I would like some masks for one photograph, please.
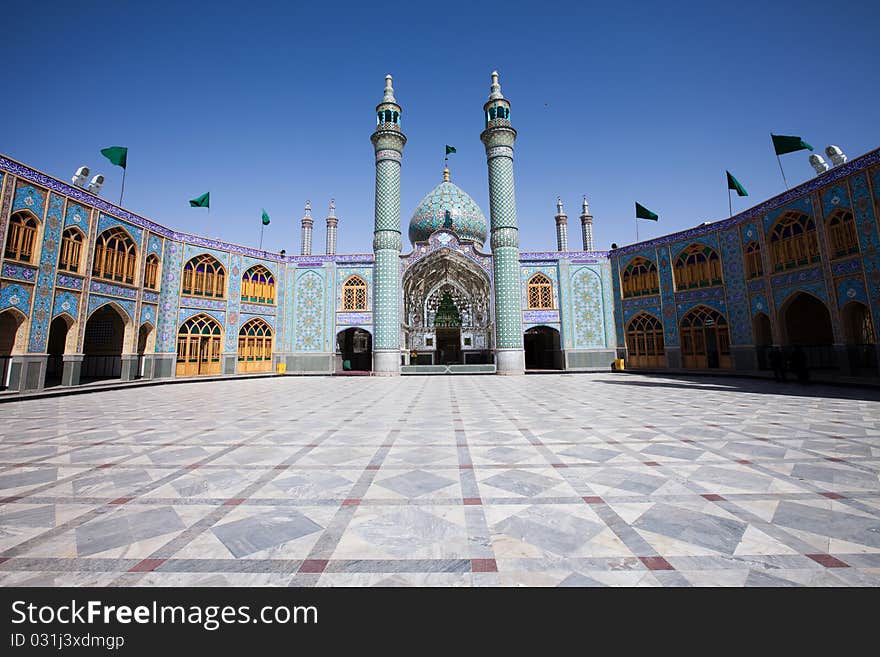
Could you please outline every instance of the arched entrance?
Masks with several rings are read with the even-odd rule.
[[[0,313],[0,389],[5,390],[9,384],[10,367],[12,355],[21,352],[25,337],[26,329],[26,317],[16,309],[11,308]]]
[[[221,356],[222,330],[220,324],[213,318],[207,315],[201,314],[192,317],[182,324],[178,332],[176,376],[192,376],[214,374],[219,374],[221,370]]]
[[[126,323],[118,311],[110,305],[105,305],[94,312],[89,318],[86,324],[83,351],[84,356],[82,366],[81,379],[94,379],[117,378],[121,377],[121,359],[126,329]]]
[[[859,302],[849,302],[844,307],[841,313],[841,317],[847,348],[850,367],[854,374],[872,373],[877,371],[876,335],[869,310],[865,305]]]
[[[372,335],[363,328],[352,327],[337,333],[337,356],[338,368],[342,371],[372,371]]]
[[[731,368],[732,364],[727,320],[720,312],[706,306],[696,306],[682,317],[680,326],[683,367],[697,369]]]
[[[770,320],[766,314],[759,313],[753,317],[753,333],[757,354],[758,368],[762,370],[769,369],[768,351],[772,345],[772,334]]]
[[[58,385],[62,382],[63,366],[63,357],[67,349],[67,344],[69,340],[73,322],[68,316],[62,314],[54,318],[50,325],[47,343],[47,361],[45,387]]]
[[[627,355],[626,368],[666,368],[663,327],[658,317],[642,312],[631,319],[626,328],[626,339]]]
[[[255,318],[250,320],[242,326],[239,332],[238,349],[238,365],[239,373],[263,372],[272,371],[273,339],[273,332],[267,322],[259,318]]]
[[[798,292],[789,299],[780,310],[784,332],[784,344],[789,347],[799,346],[807,356],[807,364],[810,369],[819,368],[832,368],[836,367],[833,349],[833,333],[830,313],[824,303],[810,294]]]
[[[563,369],[560,335],[559,330],[546,326],[534,326],[525,331],[524,336],[525,368],[532,370],[559,370]]]

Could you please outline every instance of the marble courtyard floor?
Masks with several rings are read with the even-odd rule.
[[[880,586],[880,391],[785,384],[745,379],[652,377],[612,373],[587,375],[403,377],[286,377],[155,386],[0,404],[0,583],[4,586],[418,585],[641,586]]]

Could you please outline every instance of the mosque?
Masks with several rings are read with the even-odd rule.
[[[812,367],[847,376],[878,376],[875,326],[880,322],[880,148],[846,162],[844,157],[812,179],[730,218],[609,251],[595,250],[587,199],[581,207],[581,250],[569,250],[567,216],[560,200],[555,215],[557,251],[520,251],[514,181],[514,145],[517,134],[496,73],[492,73],[489,97],[483,106],[490,217],[443,171],[443,179],[414,209],[409,224],[407,253],[401,239],[400,175],[406,138],[390,75],[376,111],[374,240],[371,253],[336,254],[337,219],[332,202],[326,221],[326,253],[312,254],[313,217],[308,203],[302,220],[301,254],[271,253],[176,231],[115,205],[86,190],[0,155],[0,231],[3,241],[0,293],[0,383],[7,390],[26,391],[98,380],[241,375],[256,373],[317,374],[522,373],[529,370],[604,371],[619,357],[629,369],[760,371],[767,368],[767,349],[801,345]]]

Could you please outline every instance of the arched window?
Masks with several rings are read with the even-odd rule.
[[[705,306],[697,306],[686,314],[681,321],[680,333],[683,364],[684,368],[728,368],[732,366],[728,325],[725,317],[720,312]]]
[[[245,271],[242,277],[241,298],[242,302],[248,302],[264,304],[275,304],[276,285],[274,277],[270,271],[264,266],[260,265],[256,265]]]
[[[204,254],[189,260],[183,268],[182,293],[186,295],[210,298],[225,298],[225,271],[223,267],[216,259],[209,255]]]
[[[121,228],[115,227],[105,231],[98,236],[95,247],[95,254],[92,271],[94,277],[130,284],[134,284],[134,280],[136,268],[136,245],[129,235]]]
[[[212,317],[205,315],[196,315],[182,324],[178,332],[177,355],[177,363],[176,372],[177,376],[185,376],[205,374],[220,374],[221,327],[219,323]]]
[[[628,360],[627,366],[637,368],[642,367],[646,368],[665,367],[665,357],[663,327],[659,319],[646,313],[640,313],[631,319],[626,328],[626,341]]]
[[[147,256],[145,264],[144,283],[144,287],[156,290],[158,287],[158,281],[159,259],[156,254],[151,254]]]
[[[78,228],[70,227],[65,230],[62,236],[59,260],[58,269],[71,272],[77,273],[79,270],[84,240],[83,234]]]
[[[238,350],[239,372],[271,371],[272,367],[273,339],[273,333],[271,327],[263,320],[259,318],[254,318],[242,326],[239,333]]]
[[[722,284],[721,265],[720,258],[716,251],[707,245],[699,244],[691,244],[677,258],[674,265],[676,289],[681,290]]]
[[[834,213],[828,222],[828,230],[831,254],[833,258],[838,258],[859,252],[859,245],[854,218],[852,212],[842,209]]]
[[[541,273],[537,273],[529,279],[527,289],[528,309],[552,309],[553,305],[552,282],[547,276]]]
[[[344,311],[362,311],[367,310],[367,285],[363,278],[359,276],[353,275],[346,280],[343,286],[343,292],[342,297]]]
[[[624,298],[636,297],[655,294],[659,294],[659,280],[656,264],[642,257],[637,257],[628,263],[622,274],[622,292]]]
[[[790,211],[783,214],[770,230],[770,239],[774,269],[778,271],[804,266],[819,261],[820,255],[815,225],[813,219],[805,214],[794,211]]]
[[[748,280],[763,276],[763,264],[761,254],[761,249],[760,244],[756,241],[751,241],[746,245],[745,252],[745,262],[747,277]]]
[[[12,215],[9,222],[5,252],[5,258],[25,262],[36,262],[34,251],[39,224],[36,218],[30,212],[20,211]]]

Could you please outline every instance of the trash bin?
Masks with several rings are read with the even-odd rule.
[[[278,363],[276,367],[277,369],[277,373],[280,374],[285,374],[286,372],[286,363]]]
[[[612,370],[617,371],[622,371],[625,369],[624,364],[624,359],[619,358],[612,361]]]

